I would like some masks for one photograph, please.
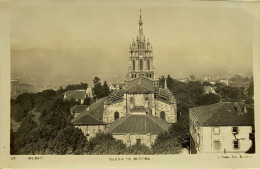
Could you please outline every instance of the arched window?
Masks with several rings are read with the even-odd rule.
[[[165,112],[163,111],[161,112],[160,113],[160,118],[165,119]]]
[[[119,117],[119,112],[116,111],[114,114],[114,120],[118,119]]]
[[[133,66],[133,70],[135,70],[135,60],[132,61]]]
[[[144,60],[140,59],[140,70],[143,70],[143,61]]]
[[[150,75],[150,79],[152,77],[151,73]]]
[[[148,70],[150,70],[150,59],[149,58],[147,63],[148,65]]]

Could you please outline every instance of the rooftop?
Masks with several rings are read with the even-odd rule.
[[[137,78],[132,80],[128,82],[125,90],[126,93],[137,94],[142,94],[153,93],[155,89],[153,85],[153,81],[147,78],[143,77],[139,77]]]
[[[87,105],[76,105],[72,107],[73,111],[76,112],[81,112],[85,110],[86,110],[86,108],[90,106]]]
[[[96,100],[98,101],[94,103],[89,107],[89,111],[83,111],[76,117],[72,120],[72,123],[75,125],[80,125],[97,124],[104,124],[102,120],[103,120],[104,102],[106,98],[101,98],[103,99]]]
[[[127,115],[121,118],[120,118],[113,123],[111,125],[109,129],[108,130],[109,133],[116,134],[139,134],[154,133],[158,133],[162,132],[167,131],[169,126],[167,122],[157,117],[150,115],[146,115]]]
[[[85,99],[86,97],[86,91],[84,90],[68,90],[68,91],[64,93],[67,95],[67,99],[72,99],[70,98],[79,99]]]
[[[254,121],[250,114],[246,113],[241,115],[238,111],[237,107],[237,103],[223,102],[222,103],[218,103],[205,106],[191,108],[189,109],[192,114],[195,115],[199,122],[201,126],[250,126],[254,125]]]

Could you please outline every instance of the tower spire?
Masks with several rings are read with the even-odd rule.
[[[142,10],[139,10],[140,12],[139,26],[139,33],[142,34],[143,33],[143,29],[142,24],[143,26],[142,18],[141,14]]]

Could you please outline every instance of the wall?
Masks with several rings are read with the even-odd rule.
[[[203,135],[202,141],[203,143],[202,148],[202,152],[224,152],[224,150],[228,153],[246,152],[251,146],[252,142],[249,138],[249,133],[253,132],[252,131],[252,127],[250,126],[238,126],[238,133],[236,136],[236,138],[240,139],[239,142],[239,149],[234,149],[233,146],[233,142],[235,139],[235,137],[233,134],[233,127],[231,126],[223,126],[219,127],[219,134],[214,134],[214,127],[202,127]],[[214,140],[219,140],[221,145],[219,149],[215,149],[214,146]]]
[[[126,95],[125,93],[124,98],[127,99],[127,113],[129,114],[131,113],[131,109],[135,107],[136,106],[145,106],[143,107],[148,108],[152,110],[153,111],[154,104],[153,100],[154,100],[153,98],[154,94],[128,94]]]
[[[189,113],[189,129],[192,139],[195,143],[195,147],[191,147],[191,149],[196,149],[197,153],[215,153],[224,153],[224,151],[227,153],[232,153],[245,152],[250,148],[252,144],[252,140],[249,140],[249,135],[252,131],[252,127],[250,126],[238,126],[238,133],[236,136],[236,138],[241,139],[239,138],[244,138],[244,140],[239,140],[239,149],[234,149],[233,146],[233,142],[235,139],[235,136],[233,134],[233,126],[223,126],[217,127],[215,128],[219,128],[219,134],[214,134],[214,128],[216,127],[201,127],[197,122],[197,120],[195,116],[194,117],[192,113]],[[213,146],[215,145],[214,141],[219,141],[221,145],[219,149],[217,149]]]
[[[125,100],[121,100],[123,101],[113,103],[113,104],[108,105],[104,105],[104,109],[103,120],[105,123],[112,123],[114,120],[114,114],[116,111],[119,112],[119,118],[125,116],[126,114],[126,110],[125,106],[126,104]]]
[[[176,103],[170,104],[171,103],[166,103],[162,101],[158,100],[155,100],[155,112],[156,110],[155,116],[156,116],[160,118],[160,114],[163,110],[165,113],[165,120],[169,123],[173,123],[177,122],[177,107]]]
[[[201,146],[203,143],[201,142],[202,138],[201,129],[199,125],[195,116],[193,116],[193,114],[189,112],[189,129],[191,137],[191,139],[193,142],[194,143],[190,145],[190,148],[192,152],[197,152],[198,154],[201,150]],[[207,137],[206,135],[205,137]]]
[[[83,126],[75,126],[76,128],[80,128],[84,134],[87,138],[88,139],[90,139],[92,137],[97,136],[95,135],[99,132],[105,132],[105,125],[83,125],[85,126],[81,125]],[[90,130],[89,131],[89,135],[87,135],[87,131],[86,129]],[[95,129],[95,133],[94,131]]]
[[[156,134],[124,134],[120,135],[114,134],[113,136],[115,139],[122,140],[124,144],[127,144],[125,145],[130,146],[136,144],[136,140],[139,139],[141,139],[141,144],[145,144],[146,146],[151,147],[151,146],[154,142],[158,135]]]

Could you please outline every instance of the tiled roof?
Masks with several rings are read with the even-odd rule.
[[[125,91],[121,90],[119,91],[118,91],[111,93],[107,99],[107,102],[110,103],[115,102],[115,101],[123,99],[124,92]]]
[[[104,102],[106,98],[102,98],[102,99],[97,100],[97,102],[92,104],[89,108],[89,111],[85,111],[81,112],[78,116],[73,119],[72,122],[75,125],[79,125],[96,124],[104,124],[102,120],[103,120],[104,104]]]
[[[162,132],[167,131],[169,126],[167,122],[157,117],[150,115],[146,115],[128,115],[117,120],[113,123],[111,125],[108,131],[109,133],[114,134],[139,134],[154,133],[158,133]]]
[[[69,90],[64,93],[64,94],[68,95],[67,96],[74,92],[76,90]]]
[[[87,109],[87,107],[90,107],[86,105],[76,105],[72,107],[73,112],[78,113],[79,113]]]
[[[128,82],[126,88],[125,92],[128,93],[134,94],[138,94],[153,93],[155,89],[154,90],[153,81],[147,78],[143,77],[139,77],[139,78],[134,79]]]
[[[70,90],[65,93],[66,95],[67,93],[67,99],[72,99],[70,98],[79,99],[85,99],[86,98],[86,94],[85,90],[76,90],[72,91]]]
[[[174,96],[172,94],[169,90],[170,89],[165,88],[165,89],[160,88],[156,88],[155,93],[155,98],[159,100],[162,99],[160,100],[165,100],[169,102],[173,101],[174,100]]]
[[[195,115],[199,122],[202,126],[250,126],[254,124],[254,123],[253,119],[248,116],[248,114],[239,114],[237,110],[236,111],[235,103],[223,102],[222,103],[218,103],[205,106],[197,107],[188,109],[193,113],[191,114]]]

